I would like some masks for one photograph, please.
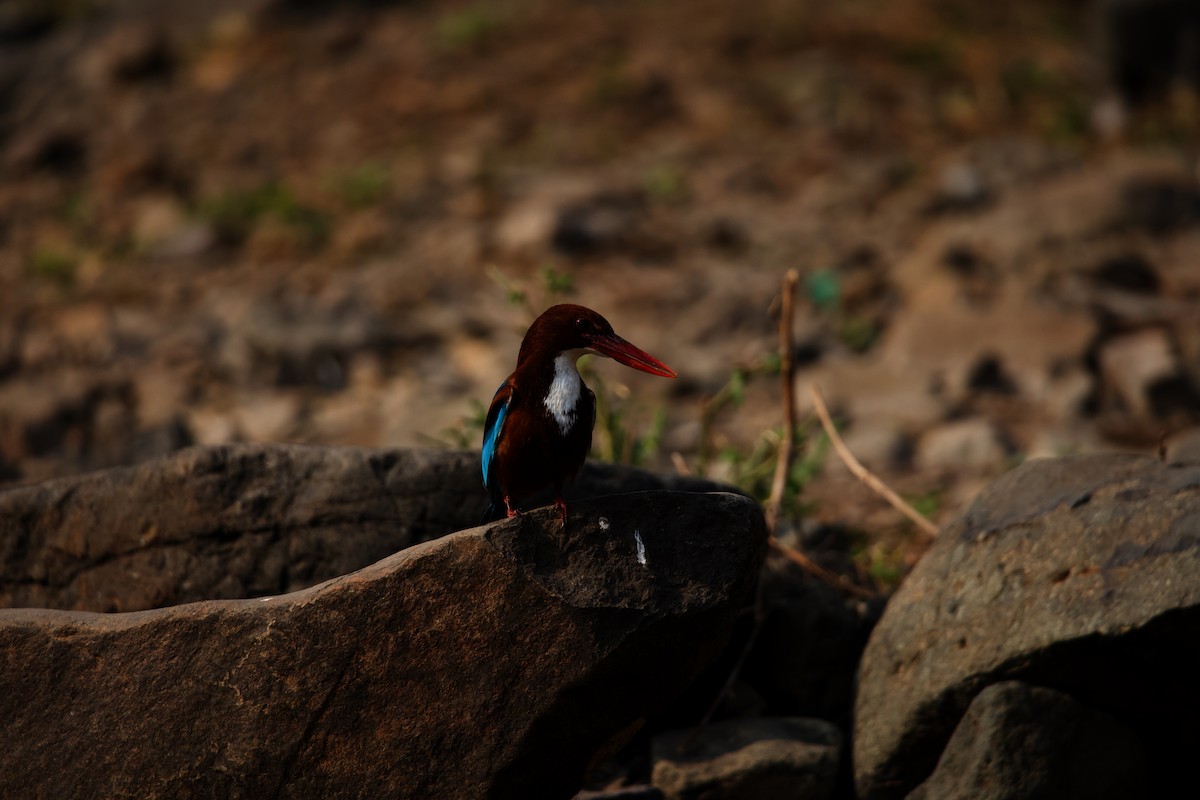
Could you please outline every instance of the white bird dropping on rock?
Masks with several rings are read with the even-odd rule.
[[[606,517],[601,516],[598,521],[598,525],[601,531],[606,531],[609,529],[609,522]]]
[[[647,565],[646,549],[643,541],[640,535],[640,531],[636,530],[635,529],[634,536],[636,547],[636,555],[638,563],[643,566]]]

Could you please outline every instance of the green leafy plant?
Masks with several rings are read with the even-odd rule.
[[[644,191],[651,201],[664,204],[675,204],[685,201],[690,195],[690,189],[683,173],[677,168],[668,164],[661,164],[652,168],[645,173],[642,182]]]
[[[592,77],[592,97],[598,106],[612,106],[624,101],[634,92],[633,81],[629,73],[627,53],[621,49],[614,49],[603,55]]]
[[[771,493],[773,476],[777,465],[777,452],[783,436],[782,428],[774,427],[763,432],[749,449],[727,447],[721,450],[718,458],[725,466],[729,482],[762,503],[766,503]],[[812,425],[798,427],[794,444],[796,456],[785,480],[780,509],[785,516],[798,516],[811,509],[802,499],[806,489],[822,470],[829,445],[828,439],[821,435],[815,435]]]
[[[343,203],[354,209],[368,208],[376,205],[385,197],[390,185],[390,176],[385,166],[376,162],[366,162],[335,179],[335,188]]]
[[[245,240],[257,224],[264,219],[273,219],[294,230],[306,244],[314,246],[323,243],[328,235],[329,221],[325,214],[310,206],[300,203],[287,186],[275,181],[270,181],[248,190],[230,191],[211,198],[201,203],[198,209],[199,215],[211,224],[220,238],[231,244],[238,244]]]
[[[502,18],[495,4],[481,1],[466,8],[445,14],[439,21],[436,28],[437,42],[445,49],[456,52],[481,51],[501,27]]]
[[[64,249],[48,246],[38,247],[30,259],[29,268],[30,273],[37,278],[53,283],[63,288],[70,288],[74,286],[79,263],[79,259],[77,255]]]
[[[935,516],[939,510],[942,502],[941,491],[936,489],[918,496],[906,498],[911,506],[919,513],[926,518],[931,518]]]
[[[538,272],[539,284],[536,292],[531,292],[527,285],[510,277],[494,265],[489,265],[486,269],[489,278],[504,292],[508,304],[524,308],[530,322],[549,306],[574,292],[574,279],[572,275],[558,270],[553,265],[546,265]],[[534,302],[531,293],[538,298],[538,302]]]
[[[842,276],[835,269],[821,269],[810,273],[805,280],[806,293],[811,304],[827,318],[835,336],[851,350],[857,353],[867,352],[877,341],[880,331],[875,321],[868,316],[856,313],[847,308],[843,300]]]
[[[575,288],[573,275],[560,271],[549,265],[543,267],[540,273],[543,283],[545,294],[549,297],[572,294]]]
[[[811,510],[809,504],[803,503],[801,499],[805,490],[819,475],[823,469],[831,442],[823,433],[819,433],[815,425],[810,424],[808,428],[802,429],[801,434],[803,438],[797,447],[798,456],[791,467],[783,499],[783,511],[796,516]]]
[[[638,409],[627,387],[612,383],[593,367],[590,358],[580,359],[579,367],[585,381],[596,395],[597,411],[597,420],[592,443],[592,454],[601,460],[637,466],[643,466],[658,453],[667,418],[665,409],[660,408],[655,411],[650,426],[640,431],[631,425],[630,420]]]
[[[764,375],[778,375],[780,367],[779,354],[770,354],[760,358],[750,365],[736,367],[731,371],[729,379],[703,403],[700,415],[700,438],[696,456],[695,473],[703,475],[710,474],[713,458],[717,455],[715,451],[715,425],[720,415],[729,410],[735,410],[743,404],[747,385],[751,380]]]
[[[1000,73],[1000,82],[1008,99],[1014,110],[1032,119],[1046,136],[1059,141],[1080,139],[1086,136],[1090,127],[1089,96],[1083,81],[1073,81],[1060,70],[1052,70],[1029,58],[1020,58],[1006,65]]]
[[[88,195],[81,190],[76,190],[69,193],[63,200],[59,212],[60,219],[73,227],[82,228],[92,224],[95,214],[95,207]]]
[[[529,313],[531,321],[537,314],[528,297],[528,292],[516,282],[510,278],[501,270],[493,265],[487,265],[486,270],[487,274],[494,284],[504,292],[506,301],[510,305],[523,307]]]
[[[471,398],[468,402],[470,411],[459,420],[457,425],[443,430],[438,438],[440,442],[453,447],[464,448],[471,448],[478,447],[483,436],[483,432],[486,420],[487,407],[479,398]]]
[[[836,335],[848,348],[857,353],[867,352],[876,341],[879,331],[875,324],[867,317],[853,314],[841,314],[836,322]]]
[[[908,570],[902,549],[885,547],[881,542],[863,542],[851,550],[851,557],[862,572],[869,576],[879,589],[885,593],[893,591],[900,583]]]

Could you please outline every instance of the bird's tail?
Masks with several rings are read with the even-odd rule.
[[[499,519],[501,515],[498,512],[498,505],[501,505],[493,498],[489,503],[483,514],[479,524],[485,524]]]

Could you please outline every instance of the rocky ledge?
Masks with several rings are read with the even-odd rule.
[[[94,611],[132,611],[202,600],[245,598],[293,592],[368,565],[406,547],[479,524],[486,499],[479,474],[479,452],[240,444],[191,448],[142,464],[0,491],[0,607],[39,607]],[[588,463],[567,496],[573,498],[659,489],[706,492],[727,488],[712,482],[680,476],[661,476],[613,464]]]
[[[1031,461],[991,484],[959,520],[947,528],[892,599],[868,644],[860,667],[853,750],[858,796],[865,800],[958,798],[1074,797],[1113,798],[1175,796],[1178,787],[1192,785],[1191,756],[1200,745],[1195,720],[1200,713],[1196,676],[1200,649],[1200,465],[1133,456],[1101,455]]]
[[[629,740],[649,714],[673,697],[719,653],[750,593],[765,551],[765,534],[756,504],[742,496],[657,491],[575,502],[565,532],[552,508],[419,544],[350,574],[284,596],[201,602],[162,609],[111,614],[35,609],[0,610],[0,747],[6,766],[0,773],[0,796],[89,797],[571,797],[588,766]],[[187,527],[180,518],[163,524]]]

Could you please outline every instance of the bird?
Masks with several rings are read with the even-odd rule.
[[[514,372],[498,387],[485,418],[482,452],[483,483],[491,499],[482,521],[497,520],[501,507],[509,518],[519,514],[519,504],[537,491],[553,485],[556,508],[566,529],[567,508],[562,491],[564,482],[573,481],[589,452],[596,413],[595,395],[583,382],[576,366],[577,358],[588,353],[609,357],[629,367],[658,376],[675,379],[677,372],[616,334],[611,324],[599,313],[578,304],[558,304],[547,309],[532,324],[522,340]]]

